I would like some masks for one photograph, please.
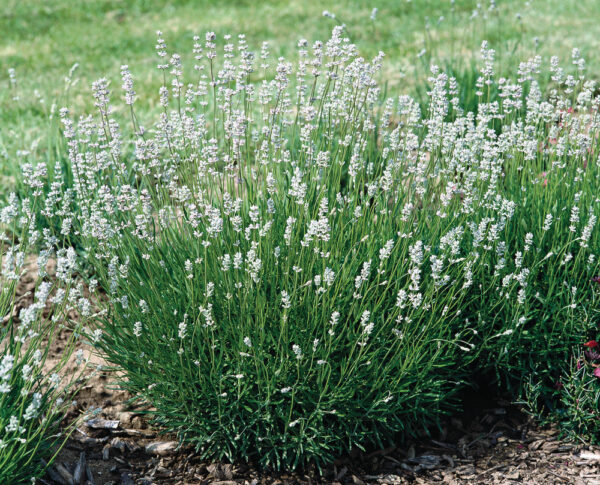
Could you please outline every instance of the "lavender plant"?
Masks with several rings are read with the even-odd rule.
[[[57,167],[42,212],[68,244],[80,247],[90,269],[90,286],[106,293],[108,314],[99,324],[97,344],[108,360],[126,372],[121,385],[153,405],[157,421],[208,457],[256,460],[275,469],[326,463],[353,447],[378,446],[433,424],[456,404],[456,392],[478,373],[517,388],[531,375],[543,382],[557,372],[572,346],[599,322],[590,276],[598,272],[598,104],[595,83],[585,78],[585,64],[576,50],[572,53],[577,75],[567,75],[553,58],[549,69],[553,88],[544,94],[540,91],[541,59],[537,57],[521,64],[515,80],[494,77],[494,51],[484,42],[476,87],[477,113],[463,109],[457,81],[432,65],[427,110],[407,95],[384,100],[377,81],[384,54],[367,62],[338,26],[326,43],[299,41],[297,64],[270,58],[268,43],[257,54],[250,51],[242,35],[218,49],[214,33],[195,38],[193,71],[185,73],[180,55],[169,53],[160,33],[156,46],[163,83],[159,93],[160,115],[150,130],[136,117],[134,79],[127,66],[121,67],[125,108],[134,136],[125,140],[110,100],[109,83],[103,78],[92,85],[98,113],[72,121],[66,108],[61,113],[72,181]]]
[[[61,448],[74,425],[61,429],[60,424],[71,404],[69,398],[85,368],[85,359],[82,350],[73,355],[77,333],[72,333],[59,356],[51,354],[52,343],[61,323],[67,321],[66,313],[73,310],[73,301],[77,302],[77,288],[71,288],[74,266],[74,251],[60,251],[56,260],[56,276],[53,283],[45,271],[52,253],[48,246],[39,255],[37,269],[34,264],[27,268],[28,276],[36,281],[35,288],[27,293],[17,292],[24,273],[30,245],[40,238],[50,244],[53,238],[43,238],[35,229],[34,209],[25,200],[21,206],[13,194],[9,204],[0,210],[0,227],[6,232],[0,240],[0,313],[2,317],[0,331],[0,483],[22,483],[39,478]],[[71,368],[70,376],[65,376],[63,370],[72,355],[78,368]],[[30,273],[37,273],[37,278]]]

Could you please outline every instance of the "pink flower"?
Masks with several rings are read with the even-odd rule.
[[[600,368],[596,367],[594,370],[593,375],[599,378],[600,378]]]

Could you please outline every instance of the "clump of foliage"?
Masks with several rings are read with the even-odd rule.
[[[565,435],[572,439],[597,443],[600,435],[599,419],[600,415],[600,358],[599,345],[596,340],[591,340],[578,347],[579,352],[564,366],[564,371],[555,382],[551,390],[546,390],[539,384],[530,386],[527,390],[527,404],[530,412],[545,422],[553,422],[558,424]],[[548,413],[541,403],[544,397],[552,412]],[[547,401],[550,395],[552,400]]]
[[[26,199],[21,207],[13,193],[8,205],[0,210],[0,228],[5,232],[0,240],[0,483],[25,483],[42,476],[47,465],[52,461],[72,429],[72,425],[62,430],[60,424],[70,406],[69,399],[77,382],[85,368],[83,351],[73,355],[77,332],[73,333],[62,349],[60,355],[50,355],[52,343],[60,326],[67,320],[67,313],[73,310],[80,295],[76,288],[71,288],[75,261],[75,251],[58,251],[55,270],[52,280],[45,269],[53,252],[47,246],[41,253],[36,263],[26,264],[29,247],[42,236],[35,230],[33,211]],[[24,294],[18,290],[25,272],[35,281],[35,288]],[[62,372],[72,355],[80,368],[68,376]]]
[[[277,468],[326,463],[353,447],[378,446],[431,425],[456,404],[455,393],[478,373],[517,390],[532,376],[544,383],[559,371],[570,351],[599,322],[590,277],[598,273],[596,220],[599,208],[598,105],[594,82],[585,79],[585,64],[576,50],[573,55],[577,73],[567,75],[553,57],[548,76],[553,90],[540,92],[541,58],[523,62],[515,80],[494,77],[494,51],[484,42],[475,90],[477,113],[461,107],[458,82],[432,65],[427,109],[406,95],[383,100],[377,79],[384,55],[364,60],[338,27],[328,42],[300,42],[296,64],[270,58],[267,44],[255,55],[242,37],[217,49],[214,33],[195,39],[193,72],[185,73],[179,54],[169,55],[160,34],[157,47],[164,84],[160,89],[160,115],[150,130],[136,116],[133,78],[127,66],[121,68],[126,109],[133,129],[132,139],[124,139],[110,100],[108,82],[103,78],[92,86],[98,114],[72,121],[66,108],[61,111],[73,183],[57,167],[45,201],[44,215],[69,245],[76,243],[91,271],[90,285],[107,293],[107,312],[97,344],[108,360],[126,372],[122,386],[152,404],[157,421],[210,458],[249,459]]]

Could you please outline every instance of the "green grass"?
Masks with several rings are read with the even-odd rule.
[[[80,1],[6,0],[0,3],[0,174],[0,198],[15,188],[23,151],[53,162],[57,155],[53,140],[57,128],[47,121],[53,104],[79,110],[90,107],[90,83],[105,75],[117,86],[119,65],[128,64],[135,78],[138,97],[147,110],[137,113],[144,120],[155,105],[155,94],[161,80],[152,66],[156,63],[153,41],[157,29],[163,30],[170,52],[190,53],[193,35],[213,30],[217,35],[245,33],[250,47],[258,50],[262,41],[270,41],[274,53],[294,60],[297,40],[303,37],[309,40],[326,39],[336,21],[321,16],[324,9],[336,13],[338,21],[347,24],[347,32],[365,56],[371,56],[382,50],[387,54],[382,80],[398,92],[417,95],[423,100],[429,63],[437,63],[467,78],[473,72],[472,61],[478,54],[482,39],[487,39],[497,51],[501,72],[513,71],[518,62],[538,52],[547,61],[550,55],[559,55],[564,62],[573,47],[579,47],[590,65],[597,65],[600,27],[594,12],[600,13],[597,0],[567,1],[559,0],[497,1],[497,10],[489,12],[489,2],[482,2],[483,11],[474,19],[469,19],[477,4],[475,0],[458,0],[453,9],[450,0],[310,1],[197,1],[119,0]],[[75,62],[79,65],[67,96],[64,79]],[[9,89],[8,68],[15,68],[18,82],[16,90]],[[373,6],[379,9],[375,23],[369,19]],[[425,48],[426,55],[416,57]]]

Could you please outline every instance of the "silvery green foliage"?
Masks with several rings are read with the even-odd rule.
[[[365,61],[338,26],[327,43],[299,41],[297,63],[271,57],[266,43],[258,54],[250,50],[243,35],[218,46],[215,33],[193,39],[193,72],[184,71],[182,57],[169,51],[161,32],[156,46],[164,83],[158,94],[160,114],[149,129],[135,115],[134,77],[126,65],[120,70],[132,130],[123,130],[113,111],[109,82],[103,78],[92,85],[98,113],[72,120],[67,109],[60,111],[73,184],[56,168],[43,212],[64,237],[77,242],[109,300],[110,311],[97,342],[109,360],[127,371],[123,385],[154,405],[158,422],[196,445],[207,457],[251,458],[276,468],[328,462],[350,447],[382,442],[429,425],[454,404],[453,395],[469,377],[473,364],[486,376],[515,384],[534,369],[544,380],[572,345],[598,321],[590,279],[598,270],[598,97],[578,52],[574,52],[575,75],[566,75],[553,58],[549,70],[556,84],[547,94],[538,88],[543,62],[537,57],[521,64],[515,79],[495,79],[494,51],[483,43],[476,112],[465,111],[460,104],[458,82],[432,65],[427,109],[406,95],[383,100],[377,81],[384,55]]]
[[[41,459],[50,460],[67,438],[68,428],[62,432],[59,428],[59,423],[69,408],[73,387],[86,367],[83,350],[78,351],[70,375],[63,374],[64,366],[73,354],[77,332],[67,339],[59,355],[49,354],[56,333],[68,320],[66,314],[80,311],[87,301],[80,287],[75,286],[74,276],[75,264],[73,250],[55,250],[52,236],[44,237],[36,229],[36,199],[19,202],[16,196],[10,195],[8,204],[1,209],[0,273],[0,483],[19,483],[39,477],[45,472]],[[19,289],[25,275],[36,283],[32,289],[23,294]],[[42,250],[37,260],[30,252],[35,241],[42,244]],[[49,277],[47,270],[51,257],[56,261],[55,277]],[[40,177],[28,180],[32,187],[43,181]]]

